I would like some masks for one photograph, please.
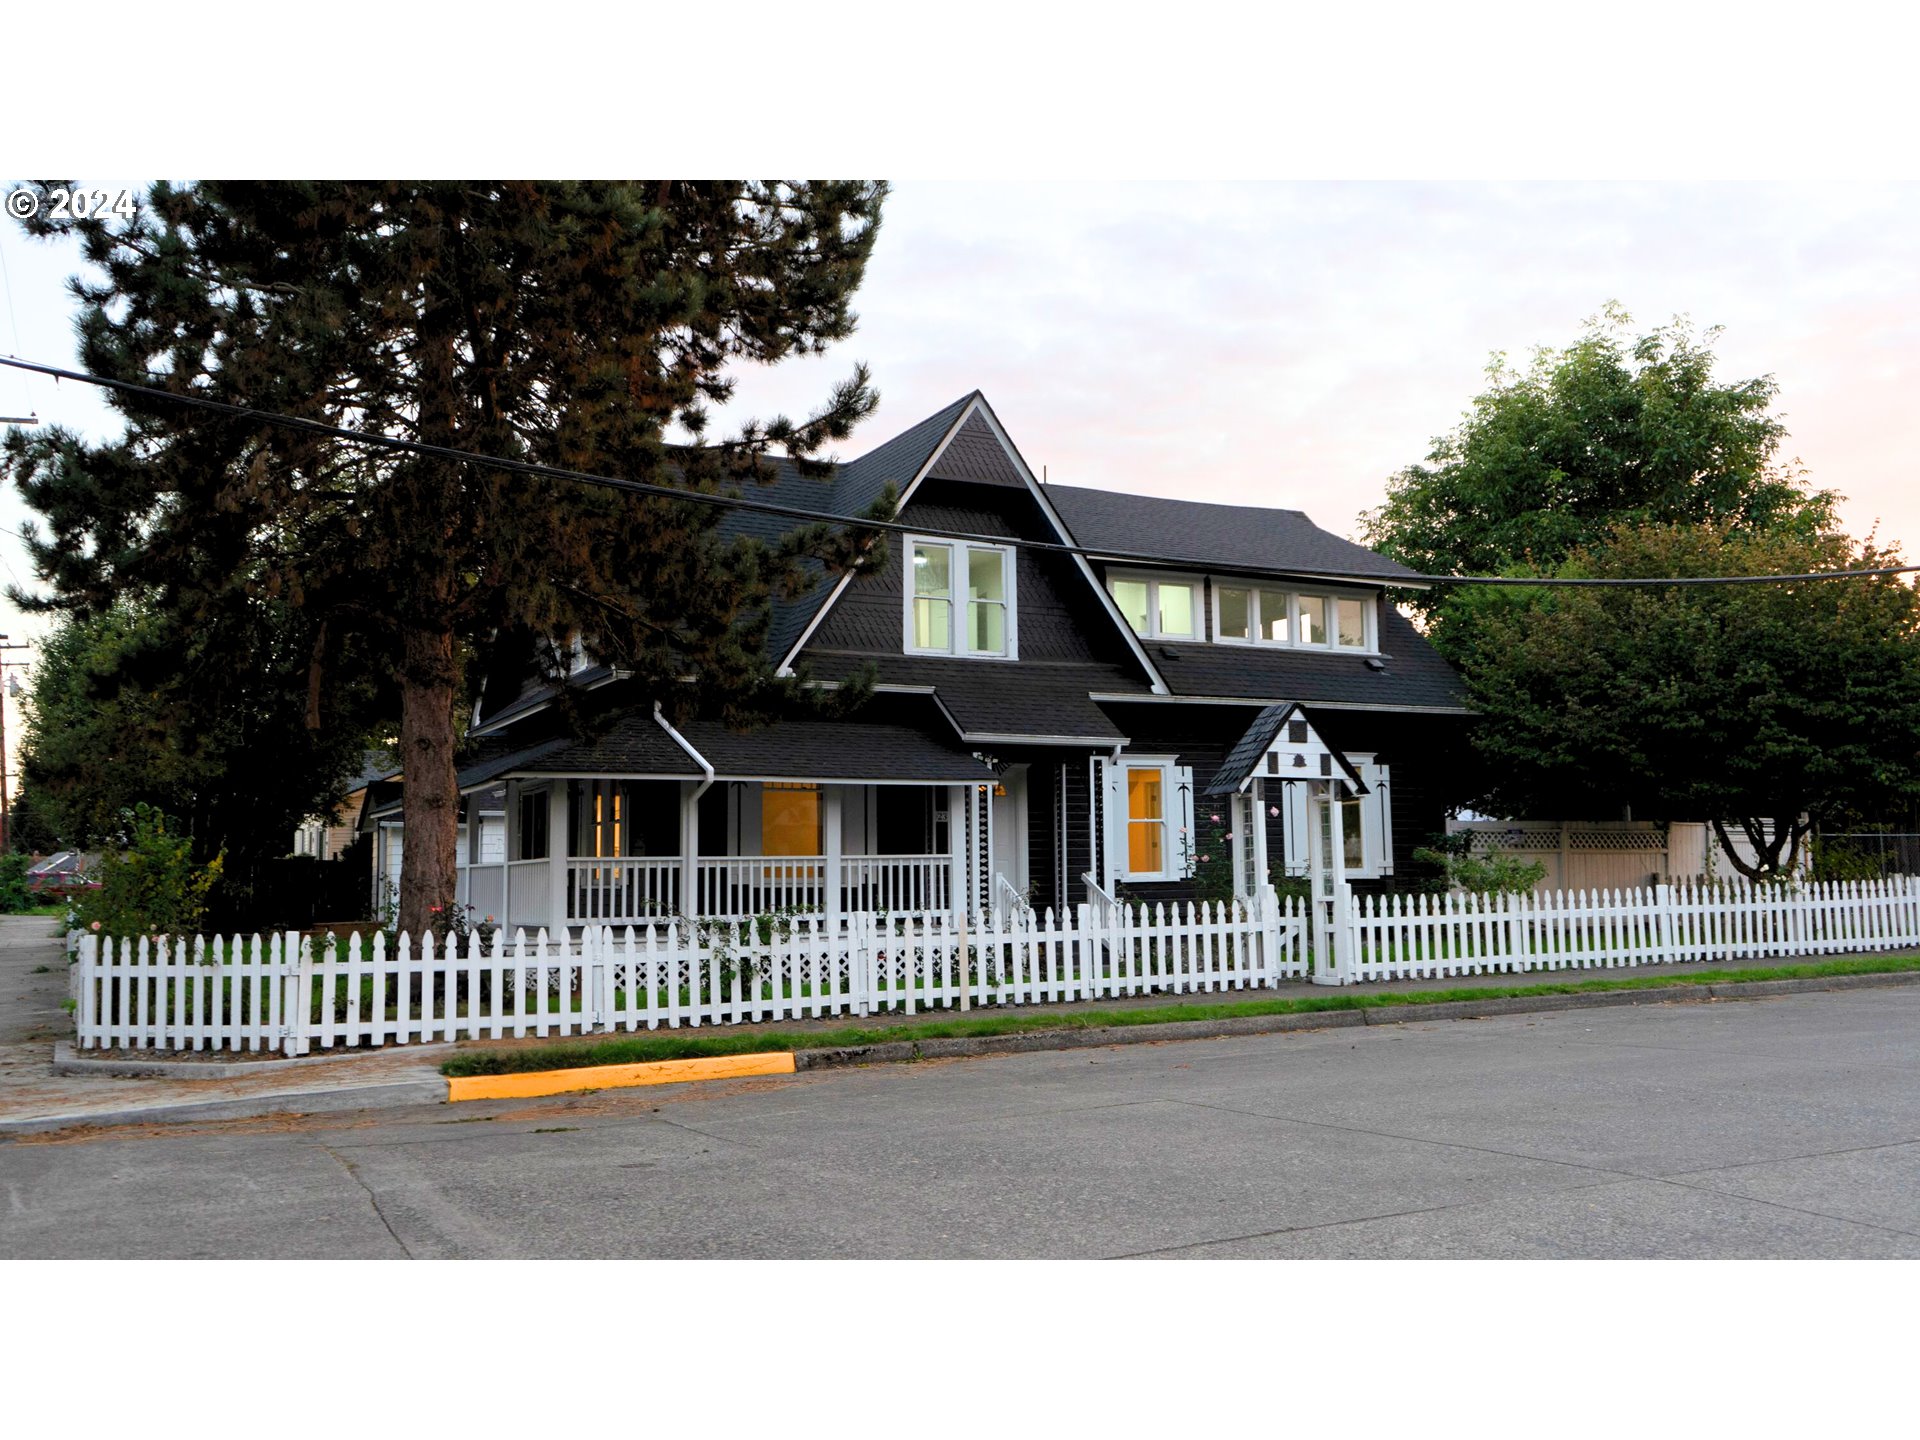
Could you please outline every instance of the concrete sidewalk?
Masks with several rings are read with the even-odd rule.
[[[54,1074],[54,1042],[71,1037],[71,1022],[62,1005],[67,995],[67,963],[58,924],[42,917],[0,917],[0,1135],[83,1125],[228,1118],[288,1111],[312,1113],[442,1101],[446,1091],[437,1066],[456,1049],[548,1045],[555,1040],[469,1041],[278,1061],[267,1070],[196,1078]],[[1806,963],[1800,959],[1551,972],[1518,976],[1503,974],[1359,986],[1341,992],[1296,982],[1268,989],[1127,997],[1054,1006],[982,1007],[971,1012],[976,1018],[1000,1014],[1043,1015],[1050,1010],[1082,1014],[1349,994],[1495,989],[1514,986],[1785,967]],[[811,1034],[853,1028],[940,1025],[958,1018],[953,1010],[780,1022],[753,1026],[705,1027],[729,1034],[768,1032]],[[1044,1046],[1036,1035],[1021,1048]]]

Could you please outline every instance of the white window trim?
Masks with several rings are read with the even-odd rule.
[[[1148,631],[1135,633],[1143,640],[1161,639],[1202,643],[1206,638],[1204,631],[1206,608],[1204,597],[1206,592],[1205,577],[1197,574],[1166,573],[1126,570],[1109,570],[1106,577],[1108,593],[1118,604],[1114,584],[1121,581],[1144,583],[1148,586],[1147,607]],[[1193,587],[1195,631],[1189,633],[1164,631],[1160,630],[1158,590],[1162,582],[1185,584]]]
[[[1209,576],[1211,633],[1214,643],[1282,649],[1294,649],[1355,655],[1378,655],[1378,599],[1375,595],[1319,588],[1301,589],[1248,578]],[[1249,591],[1249,637],[1225,636],[1221,626],[1220,593],[1222,586]],[[1259,591],[1285,591],[1288,603],[1288,641],[1263,638]],[[1298,641],[1301,599],[1319,599],[1327,602],[1327,640],[1315,644]],[[1362,605],[1365,643],[1361,646],[1338,645],[1338,600],[1359,600]]]
[[[1125,883],[1158,883],[1182,880],[1188,877],[1195,842],[1192,768],[1178,763],[1178,756],[1124,754],[1108,768],[1116,776],[1115,793],[1110,802],[1110,833],[1114,838],[1109,872]],[[1128,805],[1127,772],[1133,769],[1159,770],[1161,777],[1166,842],[1163,846],[1163,869],[1156,871],[1135,871],[1130,868],[1130,827],[1133,822]]]
[[[903,653],[987,661],[1017,660],[1017,564],[1014,547],[909,535],[903,537],[902,620]],[[998,553],[1002,558],[1006,644],[1004,653],[974,651],[966,647],[968,601],[964,590],[967,552]],[[913,573],[913,557],[916,547],[941,547],[949,551],[949,647],[918,647],[914,642],[914,619],[915,583]]]
[[[1390,766],[1376,763],[1372,753],[1347,756],[1368,788],[1368,794],[1358,797],[1362,844],[1362,865],[1345,871],[1348,879],[1380,879],[1393,875],[1393,849]],[[1289,875],[1307,874],[1308,853],[1303,845],[1307,829],[1307,784],[1291,783],[1278,787],[1285,791],[1284,814],[1285,868]]]

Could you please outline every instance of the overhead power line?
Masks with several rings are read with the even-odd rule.
[[[468,451],[310,419],[10,357],[0,357],[0,365],[317,435],[366,446],[542,478],[570,481],[680,502],[863,530],[974,543],[1102,560],[1161,565],[1205,563],[1197,558],[1000,536],[819,511],[748,496],[712,493]],[[1885,577],[1920,572],[1918,564],[1864,569],[1764,575],[1625,578],[1563,578],[1536,576],[1467,576],[1318,568],[1287,567],[1287,573],[1405,587],[1447,584],[1523,587],[1654,588],[1706,585],[1763,584]]]

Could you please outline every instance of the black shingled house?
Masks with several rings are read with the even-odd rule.
[[[485,817],[463,840],[462,898],[513,927],[699,915],[1061,906],[1116,892],[1147,899],[1189,895],[1195,838],[1231,805],[1238,883],[1258,884],[1257,851],[1291,874],[1305,871],[1306,785],[1255,784],[1223,798],[1206,794],[1230,753],[1256,744],[1286,714],[1307,720],[1348,776],[1343,824],[1347,876],[1361,886],[1387,882],[1445,823],[1434,782],[1468,715],[1459,679],[1382,595],[1402,566],[1317,528],[1302,512],[1163,499],[1039,483],[977,391],[836,471],[826,483],[783,469],[764,495],[832,513],[857,513],[895,483],[904,524],[982,540],[892,535],[886,566],[863,576],[827,576],[772,617],[774,659],[827,685],[871,665],[876,694],[850,721],[793,720],[745,735],[702,721],[675,728],[649,706],[622,702],[620,675],[582,662],[568,684],[604,714],[586,738],[558,730],[551,687],[481,697],[462,787]],[[736,511],[728,523],[744,533],[786,522]],[[1019,540],[1067,542],[1084,555],[1015,547]]]

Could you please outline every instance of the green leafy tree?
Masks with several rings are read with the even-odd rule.
[[[740,365],[816,352],[853,331],[852,299],[874,242],[886,186],[870,182],[449,182],[156,184],[135,219],[29,220],[33,233],[77,232],[95,276],[75,281],[83,364],[93,372],[444,447],[716,492],[769,478],[768,451],[780,446],[803,468],[871,411],[877,399],[861,366],[805,421],[747,422],[725,443],[670,448],[669,425],[703,442]],[[556,674],[575,640],[680,718],[696,708],[747,723],[796,700],[796,683],[771,678],[763,654],[769,597],[807,582],[817,566],[871,562],[874,537],[815,525],[784,535],[724,538],[711,507],[511,474],[448,457],[409,455],[122,394],[126,439],[94,447],[61,430],[9,439],[7,468],[46,522],[29,546],[56,605],[90,614],[121,593],[148,595],[180,628],[243,597],[282,601],[304,619],[310,724],[324,728],[332,677],[355,668],[356,645],[395,691],[407,856],[398,921],[416,933],[453,904],[457,806],[455,752],[474,658],[505,636],[534,636]]]
[[[1361,517],[1361,530],[1372,547],[1426,574],[1549,573],[1577,548],[1598,544],[1621,525],[1705,524],[1744,534],[1784,529],[1809,537],[1832,529],[1835,495],[1811,489],[1798,463],[1779,457],[1786,430],[1772,408],[1779,387],[1770,376],[1729,382],[1714,377],[1714,329],[1698,336],[1683,319],[1633,337],[1631,316],[1610,304],[1567,349],[1538,348],[1524,370],[1496,354],[1488,368],[1488,384],[1455,430],[1436,439],[1427,459],[1390,477],[1385,504]],[[1453,606],[1456,587],[1443,586],[1405,596],[1426,620],[1435,646],[1454,659],[1472,640],[1457,633],[1475,612]]]
[[[0,855],[0,913],[19,913],[34,907],[41,900],[30,888],[26,872],[30,864],[30,857],[22,850],[12,849]]]
[[[188,630],[156,603],[122,601],[91,615],[65,617],[40,644],[25,707],[27,721],[21,756],[30,820],[55,846],[94,850],[124,835],[126,814],[142,803],[179,818],[201,861],[223,852],[228,857],[215,906],[220,921],[248,920],[258,867],[286,853],[293,830],[309,815],[329,810],[341,800],[341,777],[358,767],[367,723],[382,698],[378,689],[344,673],[334,685],[327,727],[311,730],[306,723],[306,651],[299,612],[279,601],[235,587],[220,606],[205,607]]]
[[[1710,819],[1724,842],[1737,829],[1759,854],[1757,864],[1737,866],[1756,878],[1789,872],[1821,817],[1910,803],[1920,791],[1920,596],[1898,577],[1884,579],[1640,589],[1463,590],[1456,603],[1470,608],[1461,668],[1480,718],[1474,741],[1487,764],[1486,806],[1501,814],[1615,815],[1627,807],[1638,819]],[[1742,534],[1727,526],[1651,526],[1621,531],[1601,547],[1574,550],[1556,572],[1566,576],[1639,578],[1681,575],[1795,574],[1899,564],[1898,552],[1834,535]]]

